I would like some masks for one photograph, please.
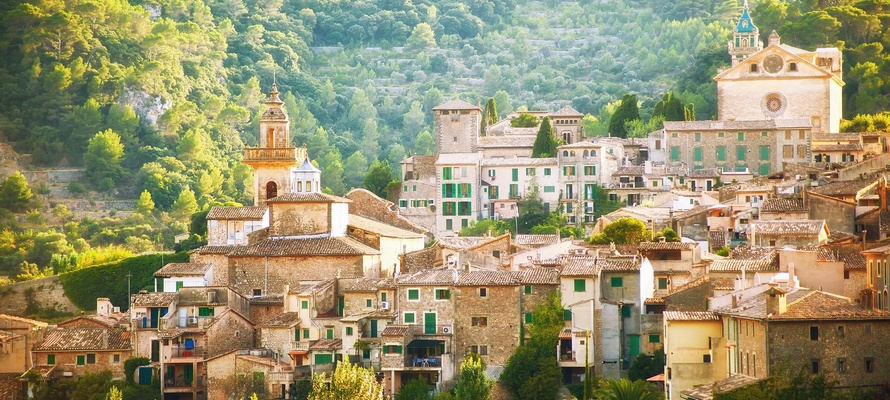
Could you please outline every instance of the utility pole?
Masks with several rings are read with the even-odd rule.
[[[131,307],[131,279],[132,275],[130,271],[129,270],[127,275],[126,275],[128,282],[128,290],[127,294],[128,306],[127,310],[129,311]]]

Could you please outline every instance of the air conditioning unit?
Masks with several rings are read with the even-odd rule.
[[[443,326],[442,329],[442,333],[445,334],[449,334],[453,333],[453,328],[450,326]]]
[[[386,301],[383,301],[380,303],[381,309],[388,310],[392,307],[391,306],[390,302]]]
[[[193,316],[194,317],[188,317],[187,322],[188,324],[193,325],[198,323],[198,318]]]
[[[71,371],[64,371],[63,374],[64,377],[73,377],[73,372]]]

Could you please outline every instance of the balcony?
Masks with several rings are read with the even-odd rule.
[[[291,382],[295,380],[295,376],[293,371],[279,371],[275,372],[271,372],[267,373],[267,380],[271,383],[286,383]]]
[[[291,351],[304,351],[308,352],[309,350],[310,342],[309,338],[301,341],[291,341]]]
[[[204,359],[204,348],[200,346],[191,348],[187,348],[184,346],[180,346],[176,347],[169,347],[168,352],[169,358],[169,362],[192,362],[197,360],[199,361]]]
[[[180,393],[206,389],[206,385],[204,382],[204,376],[199,376],[195,377],[195,381],[190,380],[180,376],[174,379],[166,379],[164,386],[164,392],[178,392]]]
[[[383,354],[380,366],[385,370],[423,371],[434,371],[441,370],[443,363],[451,363],[451,354],[443,354],[432,356],[422,356],[414,354]]]
[[[244,148],[243,162],[293,162],[298,159],[307,157],[305,148],[287,147],[282,148]]]

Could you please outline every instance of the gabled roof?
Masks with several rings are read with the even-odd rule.
[[[238,245],[206,245],[193,250],[198,254],[202,255],[221,254],[228,254],[237,249],[244,246]]]
[[[794,212],[805,212],[809,210],[804,205],[802,198],[768,198],[762,203],[760,211],[769,213]]]
[[[724,393],[756,383],[766,378],[756,378],[743,374],[736,374],[724,379],[713,383],[709,383],[693,386],[692,388],[682,391],[682,398],[693,400],[709,400],[713,399],[715,393]]]
[[[132,306],[137,307],[167,307],[177,299],[177,293],[173,292],[148,292],[146,293],[137,293],[132,295]]]
[[[827,196],[837,197],[840,196],[850,196],[858,194],[862,190],[870,186],[878,184],[878,180],[854,180],[850,181],[842,181],[834,182],[811,189],[811,192]]]
[[[46,334],[43,341],[35,347],[35,350],[40,351],[94,350],[98,351],[103,350],[131,350],[130,332],[124,329],[118,328],[63,328],[50,331]]]
[[[576,110],[570,106],[566,105],[557,111],[552,113],[551,112],[551,116],[568,116],[583,117],[583,114]]]
[[[439,239],[437,244],[442,247],[454,250],[461,250],[466,249],[493,241],[496,237],[459,237],[455,236],[453,237],[443,237]]]
[[[719,171],[715,168],[705,168],[701,169],[694,169],[686,171],[686,177],[695,179],[696,178],[715,178],[720,176]]]
[[[229,254],[233,257],[258,256],[303,256],[324,255],[328,256],[337,255],[355,255],[380,254],[379,251],[348,237],[324,237],[320,238],[300,238],[268,239],[246,246],[240,246]]]
[[[749,234],[753,232],[758,235],[804,236],[817,235],[822,231],[827,229],[824,220],[778,220],[776,221],[752,221],[748,230]]]
[[[456,286],[514,286],[519,284],[519,281],[512,271],[502,270],[496,271],[476,271],[462,272],[455,283]]]
[[[849,246],[819,246],[817,256],[818,260],[833,261],[842,261],[844,264],[844,271],[866,269],[866,258],[858,248]]]
[[[609,272],[632,272],[639,271],[641,266],[642,258],[634,256],[632,257],[627,257],[599,259],[598,264],[600,271]]]
[[[397,281],[399,285],[453,285],[457,280],[459,275],[459,271],[452,269],[440,268],[442,269],[432,269],[419,271],[412,274],[398,276]]]
[[[721,317],[715,313],[707,311],[664,311],[663,315],[665,321],[720,321]]]
[[[516,245],[533,246],[542,246],[559,243],[559,235],[553,234],[517,234],[513,241]]]
[[[875,309],[865,308],[848,298],[810,289],[802,288],[786,294],[786,311],[778,314],[768,314],[766,307],[767,297],[775,288],[738,302],[735,307],[726,307],[716,310],[717,313],[755,319],[784,320],[890,320],[890,313]]]
[[[345,284],[344,292],[375,292],[384,289],[395,289],[396,287],[394,278],[361,278],[354,282],[346,285]]]
[[[318,192],[312,192],[310,193],[285,193],[266,201],[268,203],[351,203],[352,201],[346,198],[341,197]]]
[[[342,339],[320,339],[309,346],[309,351],[336,351],[342,348]]]
[[[299,312],[285,312],[273,315],[258,324],[258,326],[263,327],[284,327],[289,328],[299,324],[300,321]]]
[[[203,263],[169,263],[157,271],[152,275],[156,277],[191,276],[204,276],[211,265]]]
[[[671,242],[641,242],[638,246],[639,251],[655,251],[672,250],[676,251],[689,250],[694,249],[697,243]]]
[[[743,269],[747,272],[779,272],[779,265],[774,262],[766,260],[750,260],[728,259],[723,259],[721,260],[714,260],[709,269],[712,272],[741,272]]]
[[[574,276],[583,276],[587,277],[596,276],[598,272],[597,265],[597,260],[595,256],[589,255],[575,255],[567,257],[563,260],[563,265],[561,273],[561,276],[571,277]]]
[[[378,221],[357,215],[351,214],[349,216],[348,226],[375,233],[385,237],[406,238],[424,238],[424,235],[403,229]]]
[[[129,314],[125,312],[119,312],[117,313],[112,313],[105,315],[94,314],[92,315],[83,315],[62,322],[58,324],[59,327],[74,325],[80,320],[84,320],[110,328],[116,327],[122,324],[128,323],[127,320]]]
[[[465,101],[457,99],[453,99],[446,102],[437,106],[433,107],[432,111],[447,110],[477,110],[481,111],[480,108]]]
[[[209,211],[206,218],[208,220],[261,220],[266,212],[268,207],[262,206],[254,206],[232,207],[214,206]]]
[[[550,285],[559,285],[559,270],[552,268],[528,268],[520,271],[513,272],[520,284],[527,285],[537,284]]]

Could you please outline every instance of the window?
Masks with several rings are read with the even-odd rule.
[[[525,313],[524,315],[524,319],[525,323],[533,323],[533,314],[531,313]]]
[[[478,317],[471,317],[471,326],[476,327],[486,327],[489,325],[487,324],[488,320],[487,316],[480,316]]]
[[[402,346],[400,345],[384,345],[384,354],[402,354]]]
[[[793,62],[791,63],[789,63],[789,70],[793,72],[798,70],[797,68],[797,64]]]
[[[499,198],[498,195],[498,186],[491,186],[490,188],[489,195],[489,199],[493,199],[495,200]]]
[[[459,202],[458,205],[458,212],[457,214],[461,216],[467,216],[472,215],[472,203],[470,202]]]
[[[725,146],[717,146],[716,149],[716,160],[719,161],[725,161]]]
[[[346,327],[345,330],[345,335],[348,336],[352,336],[354,334],[353,329],[353,327]]]
[[[679,162],[680,160],[680,147],[678,146],[671,146],[670,149],[670,160],[675,162]]]
[[[742,145],[738,145],[737,147],[736,145],[736,157],[737,161],[745,161],[746,157],[746,146]]]
[[[763,137],[767,137],[769,136],[768,133],[769,132],[763,131],[761,133],[762,138]]]
[[[524,288],[524,293],[527,294],[531,294],[532,292],[532,286],[530,285],[525,285]]]
[[[86,363],[89,364],[96,364],[96,353],[86,354]]]
[[[551,168],[544,168],[544,176],[550,176],[551,174]]]
[[[663,290],[667,289],[668,283],[668,279],[663,277],[659,277],[661,278],[658,278],[658,289]]]
[[[446,224],[446,230],[453,230],[453,220],[451,219],[447,219],[445,220]]]
[[[658,187],[658,180],[653,180],[652,183],[652,187]]]
[[[456,209],[455,202],[443,202],[443,215],[447,216],[451,216],[456,215]]]
[[[621,316],[624,318],[630,318],[632,314],[632,305],[626,304],[622,306],[621,311]]]
[[[724,132],[719,132],[717,135],[718,138],[723,138],[724,136]]]
[[[488,296],[487,288],[483,287],[478,289],[478,293],[479,297],[485,298],[489,297]]]
[[[737,135],[737,141],[741,142],[745,140],[745,136],[744,132],[738,132]]]
[[[865,363],[865,372],[868,373],[873,373],[874,371],[874,360],[872,357],[868,357],[864,359]]]
[[[405,325],[406,324],[411,324],[415,323],[415,313],[413,312],[405,312],[403,317]]]
[[[511,171],[512,177],[512,181],[518,181],[518,168],[513,168]]]
[[[703,363],[711,363],[711,355],[709,354],[704,354],[703,357]]]
[[[837,361],[837,372],[840,373],[844,373],[846,370],[846,360],[843,358],[838,358]]]
[[[649,343],[660,343],[660,335],[656,334],[650,334],[648,339]]]
[[[700,147],[696,147],[693,149],[694,151],[693,161],[697,162],[701,162],[702,160],[702,148]]]
[[[452,178],[452,168],[450,167],[443,167],[442,173],[443,179],[444,180],[451,180]]]
[[[543,191],[546,193],[554,193],[555,191],[555,186],[544,186]]]
[[[622,287],[623,285],[623,277],[611,277],[610,282],[610,286],[613,287]]]
[[[838,328],[838,337],[840,338],[844,338],[845,336],[845,328],[843,325],[839,325]]]
[[[500,258],[500,251],[498,250],[493,250],[492,252],[492,256],[496,258]]]
[[[811,372],[814,374],[818,374],[820,370],[820,363],[818,359],[813,359],[815,360],[811,360]]]
[[[81,366],[86,364],[86,356],[84,355],[77,355],[76,358],[76,365]]]
[[[262,289],[253,289],[252,292],[253,297],[257,297],[262,296]]]
[[[486,345],[473,345],[468,347],[468,353],[473,353],[477,354],[481,356],[487,356],[488,354],[488,346]]]
[[[564,166],[563,169],[563,175],[566,176],[574,176],[575,174],[575,167],[573,166]]]
[[[510,184],[509,189],[509,195],[511,198],[514,197],[519,197],[518,188],[518,184]]]
[[[751,64],[750,67],[750,72],[758,72],[758,65],[756,64]]]
[[[334,330],[332,329],[326,329],[326,338],[329,339],[334,339]]]
[[[673,133],[671,133],[671,138],[678,138],[678,136],[679,134],[675,132]]]
[[[816,341],[814,340],[819,340],[819,328],[816,326],[812,326],[808,329],[810,329],[810,339]]]
[[[366,299],[366,307],[372,307],[372,299]]]
[[[400,199],[399,202],[399,207],[402,208],[407,208],[408,203],[407,200],[403,199]]]
[[[577,292],[586,292],[586,283],[585,279],[575,279],[574,282],[574,291]]]
[[[568,309],[564,309],[563,312],[563,320],[566,321],[571,321],[572,319],[572,314],[571,310]]]
[[[470,198],[472,197],[471,192],[471,184],[467,183],[462,183],[458,185],[457,192],[457,197],[462,198]]]
[[[450,299],[450,290],[446,289],[436,289],[435,292],[435,299],[438,300],[446,300]]]
[[[694,132],[694,141],[696,142],[700,142],[701,140],[701,134],[700,132],[696,132],[695,134]]]
[[[47,357],[47,364],[49,365],[53,365],[56,363],[56,359],[55,354],[48,354]]]
[[[584,175],[589,176],[596,175],[596,166],[585,166],[584,169]]]
[[[798,145],[797,148],[797,157],[800,158],[806,158],[807,145]]]
[[[308,309],[309,307],[309,301],[307,300],[302,300],[301,303],[301,309]]]
[[[525,171],[526,176],[535,176],[536,174],[536,169],[534,168],[526,168]]]
[[[419,300],[419,289],[408,289],[408,297],[407,295],[408,300]]]
[[[761,147],[760,145],[760,160],[762,161],[766,161],[770,160],[770,146],[766,145],[762,145]]]

